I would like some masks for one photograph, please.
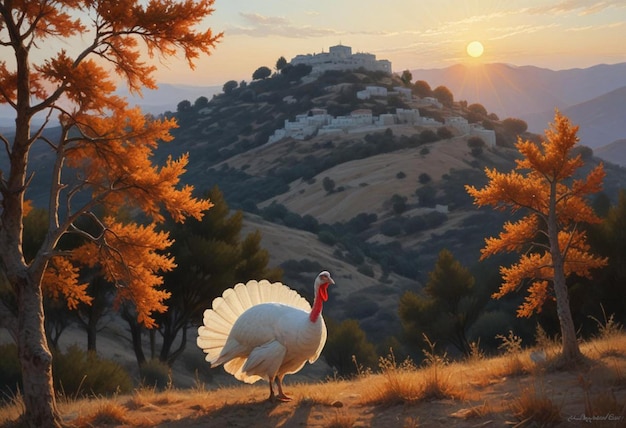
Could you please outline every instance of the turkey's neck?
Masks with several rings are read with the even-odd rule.
[[[313,323],[317,322],[318,319],[321,314],[323,306],[323,300],[319,292],[318,292],[315,297],[312,309],[309,316],[310,321]]]

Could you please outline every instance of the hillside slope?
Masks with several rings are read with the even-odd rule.
[[[373,73],[336,72],[324,75],[318,79],[287,80],[282,76],[255,82],[215,97],[201,110],[178,113],[179,127],[173,145],[161,155],[189,152],[192,161],[185,179],[201,190],[218,184],[231,208],[241,209],[269,220],[274,224],[307,230],[315,235],[325,231],[337,238],[332,254],[362,270],[374,269],[374,277],[397,274],[419,286],[433,265],[441,248],[451,249],[460,261],[469,266],[477,262],[484,238],[498,232],[506,217],[483,210],[476,210],[464,188],[466,184],[480,185],[485,179],[483,169],[487,167],[507,171],[513,168],[517,154],[512,147],[517,137],[498,120],[458,103],[445,107],[426,106],[419,98],[407,99],[397,96],[358,99],[357,92],[373,85],[392,91],[402,84],[397,77]],[[285,138],[269,145],[267,137],[300,114],[305,114],[315,108],[323,108],[332,116],[347,115],[356,110],[367,109],[374,115],[394,113],[398,108],[419,110],[420,116],[434,120],[429,124],[402,124],[397,122],[378,130],[367,129],[313,136],[303,139]],[[468,145],[469,136],[444,123],[450,117],[459,117],[494,130],[497,146],[473,152]],[[606,191],[613,200],[626,180],[626,174],[618,168],[610,170]],[[391,264],[383,265],[377,253],[393,253]],[[351,242],[340,239],[351,226]],[[298,260],[304,258],[295,251],[285,256]],[[269,245],[270,252],[283,254],[276,245]],[[589,168],[599,160],[588,159]],[[280,265],[288,260],[274,258]],[[537,138],[532,134],[525,134],[524,138]]]

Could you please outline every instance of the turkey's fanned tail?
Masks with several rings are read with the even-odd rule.
[[[252,279],[245,284],[239,283],[223,292],[222,296],[213,300],[212,309],[208,309],[204,312],[203,325],[199,327],[198,332],[197,344],[206,354],[206,361],[212,364],[218,359],[233,326],[239,316],[251,307],[263,303],[279,303],[295,307],[307,311],[312,310],[309,302],[289,287],[279,282],[271,283],[266,280],[257,281]]]

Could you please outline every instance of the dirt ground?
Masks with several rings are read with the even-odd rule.
[[[374,393],[382,388],[389,388],[390,379],[381,374],[365,376],[351,381],[328,381],[317,383],[286,383],[285,391],[293,397],[293,401],[285,403],[270,403],[267,399],[268,392],[266,383],[225,387],[209,391],[197,390],[176,390],[138,394],[133,397],[118,397],[123,415],[120,420],[86,417],[94,413],[81,406],[65,417],[70,426],[199,428],[204,427],[309,427],[315,428],[380,427],[533,427],[546,426],[569,427],[626,427],[626,353],[619,351],[593,361],[589,366],[567,370],[547,370],[539,369],[519,375],[495,376],[494,366],[474,365],[441,372],[442,380],[454,386],[453,398],[425,399],[404,402],[391,400],[381,404],[369,404]],[[412,382],[421,383],[421,370],[413,375]],[[531,415],[521,416],[518,411],[522,408],[531,409]],[[100,403],[99,408],[106,408],[106,404]]]

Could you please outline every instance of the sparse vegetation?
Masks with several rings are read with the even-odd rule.
[[[107,396],[119,393],[127,393],[132,390],[133,384],[131,377],[120,365],[113,361],[101,358],[93,351],[86,352],[76,345],[72,345],[63,353],[58,352],[54,354],[53,370],[55,389],[70,397],[100,395]]]
[[[534,424],[541,427],[549,427],[554,426],[561,421],[561,408],[547,395],[545,390],[540,389],[534,386],[524,387],[510,405],[513,415],[522,424]]]
[[[152,387],[161,390],[165,389],[171,385],[171,375],[169,366],[157,359],[151,359],[143,363],[140,368],[141,383],[145,387]]]
[[[290,384],[294,400],[276,407],[267,405],[265,385],[218,386],[201,384],[189,390],[140,388],[129,394],[105,398],[99,397],[83,398],[64,396],[58,403],[67,426],[79,427],[108,426],[164,427],[181,425],[191,428],[209,426],[226,426],[234,423],[252,426],[279,426],[286,420],[299,426],[319,424],[338,427],[367,426],[385,428],[391,426],[419,427],[425,421],[438,420],[450,427],[480,426],[485,424],[503,426],[514,420],[520,426],[555,426],[558,421],[586,425],[586,420],[595,421],[601,426],[616,428],[622,426],[626,417],[625,407],[626,335],[620,332],[610,339],[598,338],[581,344],[581,350],[591,362],[586,368],[558,372],[552,369],[539,373],[530,370],[529,350],[524,350],[513,332],[503,338],[505,355],[458,361],[449,360],[446,354],[437,352],[433,341],[424,350],[426,362],[419,367],[409,359],[397,362],[392,350],[386,357],[380,358],[378,370],[361,370],[359,376],[349,381],[332,379],[320,382]],[[14,427],[23,407],[20,393],[4,397],[0,405],[0,427]],[[513,353],[525,368],[525,373],[512,378],[507,360]],[[609,340],[621,358],[605,355],[599,351]]]
[[[181,101],[176,115],[181,127],[176,133],[178,151],[191,141],[203,149],[195,152],[201,168],[190,172],[189,182],[219,183],[234,208],[241,208],[277,224],[317,234],[318,240],[333,247],[336,258],[354,266],[357,272],[371,278],[380,276],[381,288],[389,284],[396,286],[394,275],[403,276],[421,285],[432,260],[441,248],[449,247],[469,258],[478,230],[494,223],[494,217],[479,212],[457,221],[471,205],[471,200],[461,187],[466,184],[483,185],[482,167],[511,163],[515,157],[505,152],[487,151],[479,158],[462,160],[473,168],[451,170],[440,179],[439,173],[423,167],[390,172],[395,186],[417,181],[421,184],[412,196],[405,197],[393,190],[380,220],[375,212],[364,212],[347,221],[320,225],[314,216],[302,216],[289,207],[289,198],[281,203],[268,201],[296,186],[301,195],[321,186],[329,196],[326,200],[337,199],[339,192],[358,187],[376,186],[376,181],[366,176],[361,183],[344,181],[339,173],[325,171],[348,162],[400,151],[413,154],[421,162],[429,162],[441,153],[439,141],[454,137],[447,127],[414,130],[412,136],[391,130],[343,139],[290,142],[289,155],[277,159],[260,173],[253,159],[237,166],[237,156],[265,144],[269,135],[296,111],[303,112],[320,105],[319,99],[328,96],[328,85],[343,86],[335,99],[322,101],[331,106],[328,111],[347,115],[352,109],[367,107],[377,114],[388,112],[390,105],[404,106],[397,97],[384,104],[363,105],[354,98],[357,90],[386,76],[363,73],[328,73],[312,84],[296,82],[307,70],[295,70],[281,63],[275,67],[279,73],[255,79],[252,83],[229,81],[223,87],[224,92],[210,101],[202,96],[194,102]],[[365,358],[345,358],[362,376],[351,385],[337,381],[314,385],[301,385],[295,406],[322,407],[324,425],[330,426],[369,425],[350,409],[342,409],[342,402],[350,402],[359,407],[370,405],[363,395],[380,396],[387,409],[397,407],[394,403],[427,405],[431,401],[468,401],[469,407],[462,417],[477,419],[502,413],[518,417],[514,410],[525,403],[513,403],[504,410],[481,401],[473,385],[488,387],[504,382],[503,378],[514,376],[517,380],[538,374],[521,344],[531,333],[529,328],[519,334],[499,335],[501,356],[490,360],[487,356],[496,351],[492,333],[480,349],[480,339],[489,328],[509,329],[509,318],[499,317],[502,311],[491,307],[489,314],[498,314],[497,318],[485,316],[482,325],[474,330],[466,362],[448,360],[445,347],[438,356],[430,340],[424,354],[424,365],[417,366],[408,359],[398,365],[392,355],[382,358],[378,370]],[[106,424],[142,425],[134,420],[115,417],[119,409],[135,410],[179,405],[167,366],[143,366],[140,375],[146,386],[129,401],[112,404],[84,413],[85,418],[73,421],[79,426]],[[186,404],[194,411],[193,420],[262,405],[240,391],[257,392],[256,387],[193,391],[192,395],[203,403]],[[618,357],[622,348],[614,343],[621,335],[620,314],[595,318],[579,311],[587,326],[598,326],[598,340],[592,351],[597,358]],[[496,129],[498,141],[512,139],[526,125],[516,120],[501,123],[481,106],[460,104],[472,114],[467,117],[471,122],[482,120],[487,129]],[[342,314],[376,321],[395,315],[376,302],[367,298],[345,310]],[[622,396],[587,389],[589,409],[612,409],[619,415]],[[325,267],[312,260],[287,260],[283,265],[286,278],[299,280],[304,270],[318,271]],[[533,349],[547,349],[549,360],[559,352],[554,339],[538,327]],[[549,414],[551,391],[534,391],[536,403],[529,391],[527,407],[546,408],[540,414]],[[418,426],[430,417],[415,414],[394,418],[407,426]],[[613,384],[625,385],[623,372],[616,368],[609,377]],[[443,110],[427,109],[420,115],[443,120]],[[453,96],[440,86],[436,91],[449,106],[453,103]],[[450,207],[449,214],[423,209],[437,204]],[[414,90],[433,95],[426,82],[416,82]],[[467,145],[476,146],[475,155],[482,153],[484,142],[469,139]],[[367,341],[368,330],[351,335],[354,342]],[[292,95],[296,104],[287,106],[282,100],[285,94]],[[459,230],[445,230],[448,224],[460,224]],[[0,368],[10,374],[11,370],[2,360]],[[395,291],[391,286],[383,291],[386,297]],[[267,417],[268,425],[276,425],[276,418]],[[76,400],[69,393],[64,406]],[[550,327],[550,315],[540,319]],[[326,173],[346,186],[337,186]],[[541,424],[544,416],[537,416],[534,423]],[[225,395],[229,404],[220,406]],[[593,155],[584,150],[585,160]],[[421,239],[431,233],[432,240]],[[171,153],[158,152],[161,158]],[[502,306],[511,307],[513,299]],[[541,369],[552,370],[549,363]],[[378,422],[374,415],[371,426]]]

